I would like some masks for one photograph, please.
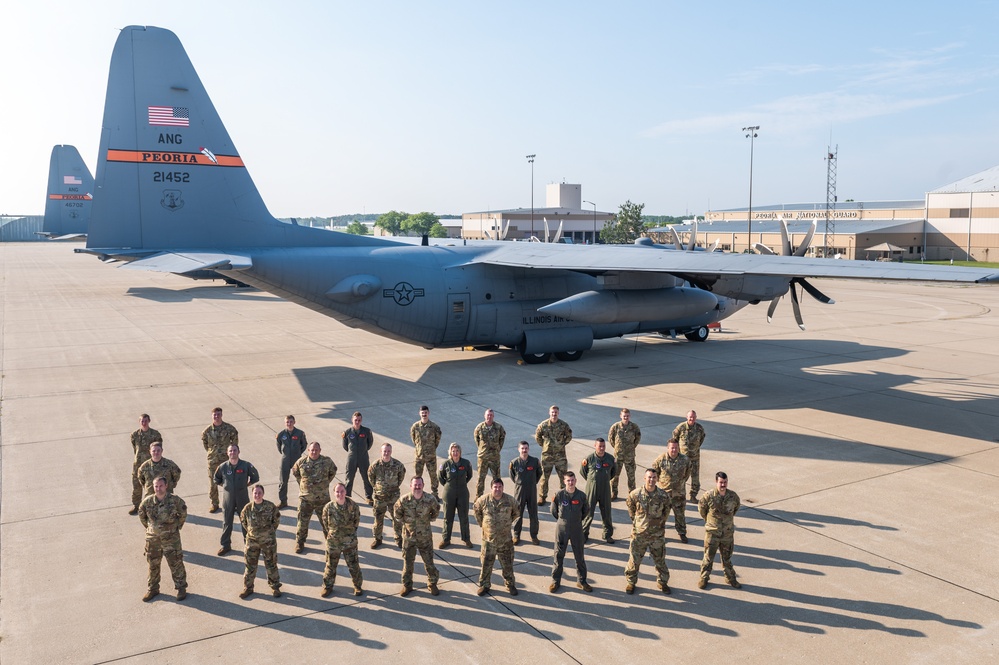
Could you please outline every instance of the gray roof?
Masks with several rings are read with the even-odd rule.
[[[999,165],[959,180],[932,191],[929,193],[960,193],[993,191],[999,190]]]

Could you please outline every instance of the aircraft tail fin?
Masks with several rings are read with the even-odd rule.
[[[130,248],[146,250],[195,249],[234,247],[330,246],[387,244],[382,240],[281,223],[270,214],[179,39],[171,31],[154,27],[128,26],[121,31],[112,53],[97,170],[96,191],[87,249]],[[258,115],[262,132],[269,123],[268,117]]]
[[[41,235],[59,239],[85,236],[88,231],[94,192],[94,179],[76,148],[70,145],[55,145],[51,154],[44,219]]]

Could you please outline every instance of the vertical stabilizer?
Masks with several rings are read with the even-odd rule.
[[[51,238],[68,236],[77,237],[87,234],[91,215],[94,187],[94,179],[76,148],[69,145],[57,145],[52,148],[42,234]]]

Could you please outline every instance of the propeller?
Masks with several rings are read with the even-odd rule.
[[[825,295],[809,283],[802,277],[792,277],[789,282],[789,290],[791,298],[794,317],[800,329],[806,330],[800,310],[800,300],[797,289],[799,286],[808,294],[823,304],[833,304],[834,300]],[[802,257],[807,251],[816,230],[816,221],[812,223],[803,241],[796,250],[792,251],[789,235],[786,223],[782,218],[781,223],[782,245],[782,255]],[[778,303],[783,296],[778,296],[771,301],[767,313],[767,321],[771,322]],[[774,251],[761,243],[756,243],[756,247],[762,254],[771,255],[777,255]]]
[[[682,251],[694,251],[696,247],[697,225],[696,216],[692,222],[692,227],[689,240],[685,248],[678,233],[673,226],[670,227],[673,243],[676,249]]]

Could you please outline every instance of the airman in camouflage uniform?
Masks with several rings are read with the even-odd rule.
[[[513,521],[519,513],[517,502],[509,495],[503,492],[503,480],[495,477],[491,486],[492,491],[490,495],[479,497],[473,505],[473,511],[477,522],[482,530],[481,567],[477,593],[481,597],[489,590],[491,577],[495,559],[499,559],[506,587],[511,595],[518,595],[513,568],[514,548],[511,531]]]
[[[680,452],[688,458],[690,465],[690,501],[696,501],[700,489],[699,470],[699,454],[705,438],[705,432],[703,428],[697,421],[697,413],[692,410],[687,413],[687,420],[679,425],[673,430],[671,438],[679,441]]]
[[[738,581],[731,560],[734,548],[734,517],[740,506],[740,499],[735,492],[727,489],[728,479],[724,472],[717,472],[716,477],[716,488],[707,492],[699,501],[699,513],[705,520],[704,556],[701,564],[698,588],[702,589],[706,588],[713,565],[713,560],[716,552],[720,552],[726,579],[731,586],[738,589],[742,586]]]
[[[185,600],[187,584],[180,533],[187,517],[187,507],[183,499],[168,492],[166,480],[158,477],[153,483],[154,493],[144,499],[140,504],[138,512],[140,522],[146,530],[145,553],[149,568],[147,591],[142,600],[147,602],[153,599],[159,592],[161,561],[166,557],[177,593],[177,600]]]
[[[137,477],[144,489],[143,497],[153,494],[153,481],[158,477],[163,477],[167,482],[167,491],[172,493],[179,482],[181,475],[181,471],[178,465],[172,461],[162,456],[162,443],[155,442],[149,445],[150,458],[143,463],[138,470]]]
[[[617,463],[617,468],[611,483],[612,491],[611,498],[616,501],[618,497],[619,479],[623,469],[627,471],[628,494],[636,489],[636,465],[635,458],[636,450],[641,440],[641,432],[639,426],[630,420],[630,409],[624,408],[620,413],[621,420],[610,427],[607,441],[613,450]]]
[[[665,559],[665,539],[664,532],[670,504],[670,498],[666,492],[657,486],[658,474],[653,468],[645,472],[644,486],[631,492],[627,500],[628,512],[633,524],[633,530],[628,564],[625,570],[626,584],[626,593],[633,594],[637,583],[640,564],[646,551],[650,553],[658,574],[658,587],[665,594],[669,595],[671,591],[668,584],[670,574]]]
[[[314,511],[320,521],[324,537],[328,536],[327,526],[322,519],[322,510],[330,500],[330,485],[337,472],[337,467],[331,458],[320,454],[322,448],[318,442],[311,442],[308,447],[308,453],[299,459],[292,467],[292,473],[299,483],[300,489],[295,553],[303,552],[308,534],[310,521]]]
[[[437,584],[439,580],[439,572],[434,563],[431,523],[440,515],[440,505],[437,499],[423,490],[424,480],[418,476],[411,479],[411,492],[397,501],[394,508],[394,519],[402,524],[403,532],[403,540],[402,549],[404,564],[402,575],[402,587],[400,595],[407,596],[412,592],[412,581],[415,558],[418,550],[425,565],[428,579],[428,589],[432,595],[437,596],[439,592]]]
[[[422,477],[425,465],[429,472],[433,495],[439,499],[438,489],[439,485],[436,473],[437,463],[437,449],[442,437],[441,427],[429,420],[429,408],[425,405],[420,407],[420,419],[411,426],[410,434],[415,450],[414,474]]]
[[[542,450],[541,456],[542,474],[538,505],[544,505],[546,501],[550,474],[553,468],[558,475],[560,485],[560,489],[565,489],[564,477],[568,467],[565,449],[572,439],[572,431],[568,423],[559,419],[559,406],[552,405],[549,411],[549,418],[538,425],[535,435],[536,441]]]
[[[484,421],[477,425],[473,433],[473,438],[478,450],[478,471],[476,495],[477,500],[484,492],[486,473],[491,470],[494,479],[500,477],[500,463],[501,453],[505,440],[505,430],[502,425],[494,421],[494,409],[487,409],[484,414]]]
[[[372,528],[373,540],[371,546],[374,550],[382,544],[383,525],[386,511],[391,511],[399,497],[401,492],[400,487],[405,478],[406,470],[401,462],[392,458],[392,444],[384,444],[381,448],[381,458],[368,468],[368,478],[373,487],[374,513],[374,520]],[[393,526],[396,544],[401,546],[402,540],[402,528],[400,523],[393,518]]]
[[[667,444],[667,451],[659,456],[654,462],[651,468],[658,473],[658,486],[666,492],[670,498],[671,503],[664,518],[664,524],[672,510],[674,516],[675,528],[682,543],[687,543],[685,516],[686,501],[684,496],[685,484],[690,472],[690,464],[688,458],[680,452],[678,442],[672,438]]]
[[[208,472],[210,483],[210,489],[209,493],[211,504],[210,513],[216,513],[219,509],[219,500],[218,487],[214,479],[215,472],[221,464],[227,461],[228,457],[227,449],[231,445],[238,445],[238,432],[234,426],[222,420],[222,411],[221,407],[215,407],[212,412],[212,424],[202,432],[202,443],[207,455]]]
[[[327,597],[333,593],[337,567],[342,553],[351,576],[354,596],[362,596],[362,584],[363,580],[359,564],[357,531],[360,519],[360,511],[357,503],[347,496],[345,485],[338,482],[334,487],[334,498],[322,509],[322,521],[328,527],[326,546],[326,564],[324,572],[322,597]]]
[[[244,506],[240,514],[240,521],[246,540],[244,552],[245,558],[244,588],[239,597],[244,599],[253,593],[259,558],[263,557],[269,585],[274,597],[281,597],[279,573],[277,565],[277,548],[276,531],[280,524],[280,510],[274,503],[264,499],[264,487],[258,484],[253,488],[252,501]]]
[[[132,483],[132,508],[129,512],[130,516],[137,514],[139,505],[144,496],[148,495],[150,491],[143,493],[143,486],[138,477],[138,471],[142,464],[150,458],[149,448],[152,443],[157,442],[162,443],[163,439],[158,431],[149,427],[150,415],[143,413],[140,417],[140,427],[131,434],[131,443],[133,450]]]

